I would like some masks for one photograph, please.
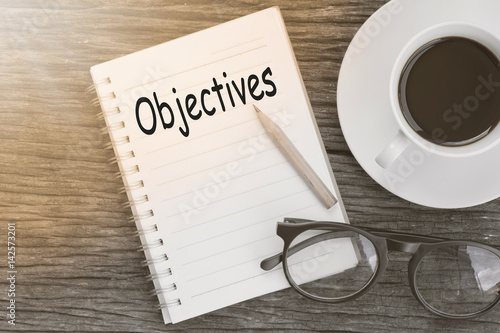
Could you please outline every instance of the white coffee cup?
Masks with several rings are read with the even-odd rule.
[[[426,44],[437,39],[447,37],[461,37],[471,39],[483,45],[491,51],[500,59],[500,40],[487,30],[475,25],[459,22],[448,22],[427,28],[415,36],[407,43],[398,56],[391,73],[389,89],[391,106],[393,113],[398,125],[398,131],[394,138],[382,151],[376,158],[376,162],[383,168],[389,167],[404,151],[412,142],[428,153],[448,157],[465,157],[472,156],[483,153],[500,143],[500,126],[496,126],[494,130],[484,137],[479,140],[467,145],[453,147],[440,145],[428,141],[416,133],[414,129],[410,126],[403,113],[400,106],[399,95],[399,84],[401,75],[406,64],[413,54]]]

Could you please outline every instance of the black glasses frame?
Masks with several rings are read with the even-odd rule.
[[[472,246],[490,251],[500,257],[500,248],[489,245],[484,243],[466,240],[451,240],[442,238],[397,232],[381,229],[356,227],[345,223],[312,221],[304,219],[285,218],[284,222],[277,222],[277,235],[284,240],[283,252],[261,261],[261,269],[270,270],[276,267],[279,263],[283,262],[283,271],[289,283],[298,293],[312,300],[331,303],[339,303],[348,301],[358,298],[370,290],[382,276],[388,264],[388,251],[399,251],[413,253],[408,265],[408,275],[410,287],[413,295],[422,306],[432,313],[442,317],[453,319],[465,319],[477,317],[491,311],[500,301],[500,290],[496,291],[498,295],[495,301],[483,310],[471,314],[455,315],[442,312],[430,306],[419,293],[416,286],[416,280],[417,268],[422,259],[431,251],[441,248],[448,248],[452,246]],[[373,243],[379,260],[376,270],[367,284],[354,294],[335,299],[325,298],[310,294],[299,287],[291,278],[287,262],[287,257],[300,250],[325,239],[325,233],[303,241],[291,247],[292,241],[300,234],[310,229],[355,232],[365,237]]]

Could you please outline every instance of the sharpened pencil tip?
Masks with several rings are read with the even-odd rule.
[[[257,107],[254,105],[253,106],[256,112],[261,112],[261,110]]]

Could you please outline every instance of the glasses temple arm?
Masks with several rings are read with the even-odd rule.
[[[328,239],[340,238],[348,235],[348,232],[331,231],[329,232],[323,233],[307,239],[291,247],[289,247],[287,252],[289,256],[293,255],[299,251],[312,245]],[[260,265],[262,269],[268,271],[274,268],[280,264],[283,260],[283,253],[279,253],[263,260]]]
[[[449,239],[438,237],[408,233],[394,231],[385,229],[373,228],[359,228],[369,232],[378,236],[400,241],[405,242],[412,242],[431,243],[444,241]],[[296,224],[312,222],[319,222],[317,221],[308,219],[296,218],[285,218],[284,223]],[[494,248],[500,250],[500,246],[489,244]]]
[[[383,229],[361,228],[377,236],[401,242],[414,243],[431,243],[442,242],[448,239],[437,237],[429,236],[393,231]]]

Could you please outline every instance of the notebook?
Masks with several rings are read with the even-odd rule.
[[[92,67],[91,74],[118,165],[144,251],[165,323],[176,323],[244,300],[289,287],[280,266],[270,271],[260,269],[261,260],[282,251],[282,241],[276,235],[276,223],[286,217],[292,217],[347,222],[347,218],[297,65],[279,8],[274,7]],[[334,207],[327,209],[266,133],[258,119],[253,105],[257,106],[278,124],[339,201]],[[356,256],[346,247],[346,254],[338,269],[351,265]]]

